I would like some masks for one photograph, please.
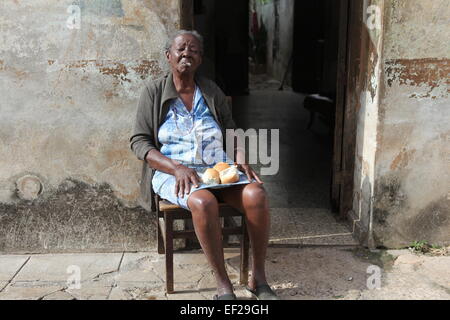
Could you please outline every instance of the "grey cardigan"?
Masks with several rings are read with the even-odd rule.
[[[149,166],[145,160],[147,153],[151,150],[156,148],[160,151],[161,145],[157,138],[160,125],[162,124],[168,112],[170,100],[178,97],[173,80],[172,73],[168,73],[163,77],[156,80],[149,80],[145,81],[145,85],[141,92],[137,107],[137,113],[132,135],[130,139],[130,147],[139,160],[143,160],[142,170],[140,184],[140,204],[147,210],[152,211],[156,210],[152,195],[153,193],[151,183],[153,175],[154,169]],[[236,125],[232,118],[231,108],[225,95],[219,87],[212,81],[203,77],[196,76],[195,80],[200,89],[211,112],[222,131],[224,139],[224,147],[226,146],[225,135],[225,129],[235,129]]]

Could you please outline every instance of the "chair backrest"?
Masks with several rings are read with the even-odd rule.
[[[151,207],[151,212],[158,212],[159,210],[159,204],[158,206],[159,200],[159,195],[154,192],[152,187],[150,187],[150,194],[152,201],[153,199]],[[154,175],[156,170],[154,169],[152,169],[152,178]]]

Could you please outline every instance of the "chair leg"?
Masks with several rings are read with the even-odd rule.
[[[240,249],[240,284],[242,285],[246,285],[248,284],[248,280],[249,258],[249,238],[247,228],[246,220],[244,216],[243,215],[241,224],[242,226],[241,244]]]
[[[159,217],[156,218],[157,236],[157,242],[158,252],[159,254],[163,254],[165,253],[164,242],[162,234],[161,226],[159,222]]]
[[[165,251],[166,279],[166,289],[167,293],[174,293],[174,286],[173,263],[173,220],[170,216],[170,214],[164,213],[165,227],[165,234],[166,242]]]

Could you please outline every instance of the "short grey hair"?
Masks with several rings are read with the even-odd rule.
[[[199,41],[200,47],[200,51],[201,55],[203,54],[203,50],[204,46],[203,37],[195,30],[179,30],[171,34],[167,40],[166,44],[164,49],[166,54],[169,51],[174,41],[177,37],[181,35],[188,34],[193,36]]]

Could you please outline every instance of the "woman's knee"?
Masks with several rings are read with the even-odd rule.
[[[213,215],[217,212],[218,214],[218,203],[216,197],[210,192],[206,190],[200,190],[191,194],[188,199],[188,205],[191,210],[194,214],[198,213],[199,214],[205,213],[206,214]]]
[[[250,206],[265,207],[267,206],[268,198],[267,193],[263,186],[261,184],[257,183],[251,183],[244,188],[243,193],[243,198],[244,206],[248,207]]]

